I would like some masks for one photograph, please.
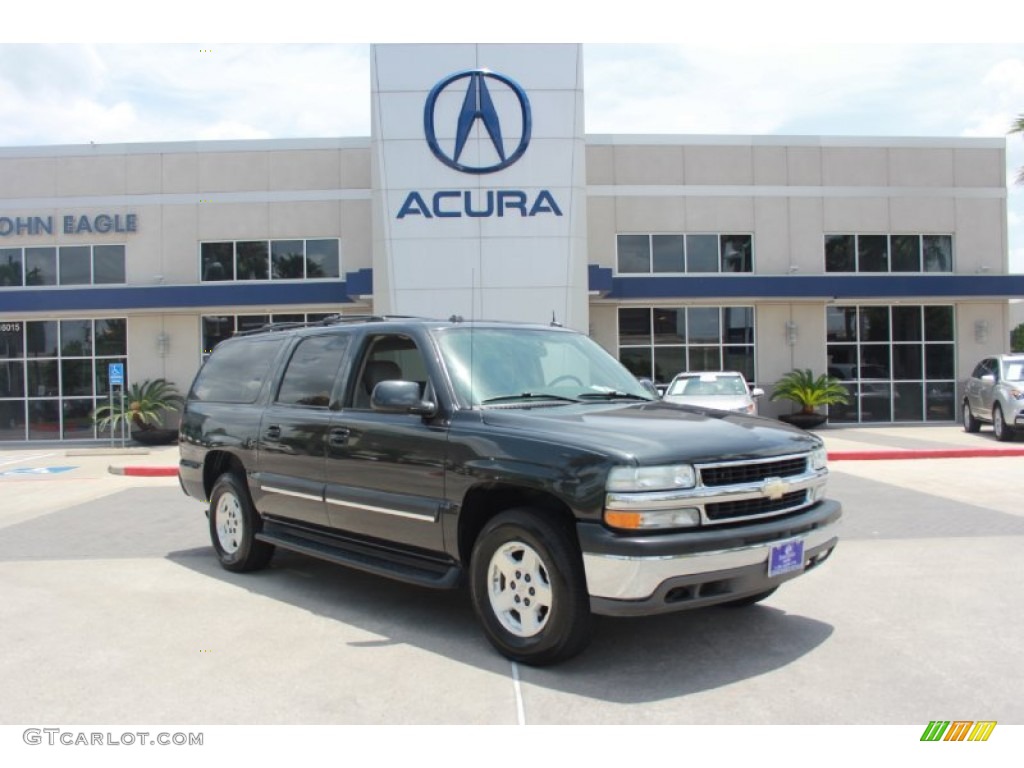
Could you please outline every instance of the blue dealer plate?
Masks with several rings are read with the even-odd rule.
[[[771,548],[768,564],[768,576],[771,577],[803,569],[804,565],[804,540],[791,540],[775,545]]]

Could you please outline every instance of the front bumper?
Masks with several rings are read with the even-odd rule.
[[[623,536],[591,522],[577,525],[593,613],[605,615],[645,615],[696,608],[737,599],[764,592],[811,569],[825,560],[837,544],[841,507],[837,501],[824,500],[807,511],[780,519],[742,525],[703,529],[667,535]],[[804,569],[768,577],[768,559],[772,545],[797,538],[804,542]]]

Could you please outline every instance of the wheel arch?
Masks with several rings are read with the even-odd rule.
[[[490,520],[503,512],[518,508],[527,508],[543,512],[548,520],[556,522],[566,530],[575,546],[580,548],[575,528],[575,516],[567,503],[553,494],[544,491],[508,483],[490,482],[477,485],[470,489],[464,497],[459,516],[458,533],[458,554],[460,562],[469,563],[474,544],[480,533]]]
[[[205,456],[203,467],[203,484],[206,498],[209,499],[214,485],[218,477],[227,472],[235,473],[247,484],[246,472],[243,464],[237,456],[227,451],[211,451]]]

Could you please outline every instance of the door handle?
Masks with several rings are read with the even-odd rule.
[[[333,447],[344,447],[347,443],[348,438],[350,434],[350,430],[345,427],[335,427],[330,430],[329,435],[329,444]]]
[[[281,434],[281,430],[280,426],[276,425],[272,425],[266,429],[265,436],[269,439],[275,440],[280,438]]]

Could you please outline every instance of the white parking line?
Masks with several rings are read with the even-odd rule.
[[[17,456],[6,460],[0,461],[0,466],[25,462],[57,455],[58,454],[52,452],[50,453],[29,454],[27,455]]]
[[[516,662],[511,662],[513,685],[515,697],[517,714],[517,719],[518,725],[526,725],[525,711],[520,682],[519,671],[518,666]]]

